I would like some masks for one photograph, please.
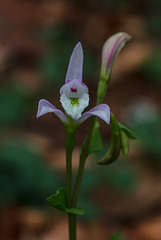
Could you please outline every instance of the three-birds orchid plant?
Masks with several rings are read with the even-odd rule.
[[[60,101],[65,111],[65,113],[58,109],[48,101],[44,99],[39,100],[37,118],[47,113],[54,113],[62,122],[66,130],[66,189],[62,188],[58,189],[56,193],[51,196],[46,200],[55,208],[59,209],[59,210],[68,214],[69,224],[69,240],[76,240],[76,215],[84,215],[84,210],[80,208],[77,208],[77,202],[79,194],[86,160],[89,154],[98,150],[99,150],[96,141],[92,140],[96,137],[100,138],[99,130],[98,117],[108,124],[111,122],[112,125],[111,142],[110,148],[103,158],[97,163],[102,164],[109,164],[117,159],[121,150],[125,157],[128,155],[128,138],[136,139],[135,135],[127,128],[118,122],[107,104],[102,104],[105,96],[112,69],[112,67],[117,56],[127,41],[128,41],[132,38],[126,33],[117,33],[108,39],[103,46],[102,55],[102,61],[97,93],[96,106],[83,114],[84,109],[89,105],[89,95],[87,86],[82,82],[83,64],[83,52],[81,43],[78,43],[75,47],[71,56],[65,80],[65,84],[60,88]],[[80,124],[91,117],[91,120],[88,133],[83,142],[80,153],[80,159],[75,183],[72,190],[72,154],[75,143],[75,133]]]

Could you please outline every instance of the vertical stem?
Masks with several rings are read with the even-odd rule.
[[[72,183],[72,153],[74,148],[75,142],[75,132],[71,131],[67,129],[66,134],[66,185],[67,203],[67,207],[70,208],[72,207],[71,195]],[[76,240],[76,215],[74,214],[69,213],[68,216],[69,235],[69,240]]]
[[[77,203],[77,202],[80,191],[81,184],[84,170],[86,159],[88,155],[88,150],[90,142],[94,128],[97,119],[96,117],[92,117],[91,120],[89,129],[88,134],[83,143],[82,148],[80,153],[80,157],[78,171],[74,188],[74,190],[72,198],[72,203],[75,208]]]
[[[72,151],[73,151],[71,147],[71,133],[67,132],[66,139],[66,184],[67,200],[67,206],[70,207],[71,207],[71,192],[72,176]]]
[[[91,120],[89,130],[87,136],[84,141],[82,147],[80,154],[80,157],[78,170],[75,183],[74,190],[72,197],[72,203],[75,208],[77,203],[77,202],[80,191],[81,183],[83,175],[86,159],[88,155],[88,150],[92,135],[95,125],[97,119],[98,118],[93,116]],[[107,90],[108,84],[110,77],[111,72],[109,72],[109,75],[108,75],[106,80],[104,79],[100,76],[97,90],[97,96],[96,105],[101,104],[105,96]]]
[[[72,240],[76,240],[76,216],[77,218],[76,214],[73,214],[69,213],[68,216],[69,231],[69,239]]]

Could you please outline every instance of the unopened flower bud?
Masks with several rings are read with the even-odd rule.
[[[97,95],[97,104],[101,103],[103,100],[105,96],[107,89],[107,85],[110,78],[111,73],[114,62],[115,61],[117,56],[126,43],[127,42],[131,39],[131,36],[126,33],[120,32],[110,37],[104,44],[102,51],[102,58],[101,69],[100,73],[98,90]]]

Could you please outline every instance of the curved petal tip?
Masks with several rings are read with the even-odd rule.
[[[66,76],[65,81],[66,84],[67,82],[68,81],[75,79],[81,81],[82,81],[83,62],[83,51],[82,46],[80,42],[78,42],[75,47],[71,55],[68,67]]]
[[[53,105],[48,101],[44,99],[41,99],[39,102],[38,107],[38,111],[36,117],[38,118],[43,115],[49,113],[53,113],[63,122],[68,122],[68,120],[64,113],[63,112],[59,110]]]
[[[84,122],[87,119],[92,116],[96,116],[100,118],[108,124],[110,123],[110,109],[108,105],[106,104],[102,104],[95,106],[95,107],[88,111],[83,114],[82,115],[78,120],[77,122],[80,123]]]

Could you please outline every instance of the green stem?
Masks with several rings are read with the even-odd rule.
[[[66,186],[67,202],[67,206],[68,208],[72,208],[71,194],[72,184],[72,153],[74,148],[75,142],[75,130],[74,132],[67,129],[66,134]],[[76,215],[74,214],[69,213],[68,216],[69,235],[69,240],[76,240]]]
[[[78,170],[75,183],[74,188],[72,199],[72,203],[75,208],[77,203],[77,202],[80,191],[81,183],[85,166],[86,159],[88,155],[88,150],[92,135],[95,126],[96,120],[97,122],[97,117],[92,117],[90,124],[89,130],[87,136],[84,141],[82,147],[80,154],[80,157]],[[102,78],[101,77],[100,75],[97,91],[97,96],[96,105],[101,104],[105,96],[107,90],[108,84],[110,77],[110,71],[106,79]]]
[[[77,218],[76,214],[73,214],[69,213],[68,216],[69,231],[69,239],[72,240],[76,240],[77,236],[76,238],[76,219],[77,221],[76,217]]]
[[[92,135],[93,131],[96,121],[97,118],[96,117],[92,117],[91,120],[89,130],[87,136],[84,141],[80,154],[80,158],[78,170],[75,184],[72,199],[72,204],[75,208],[77,203],[77,202],[80,191],[81,184],[84,170],[86,159],[88,155],[88,150]]]
[[[101,73],[100,73],[98,85],[97,92],[97,98],[96,105],[97,105],[103,102],[104,99],[107,91],[108,85],[110,78],[111,72],[110,70],[106,76],[106,78],[104,77],[103,78]],[[103,75],[104,76],[104,74]]]

